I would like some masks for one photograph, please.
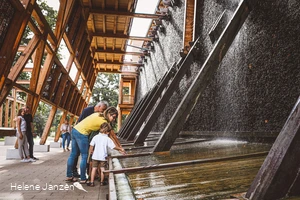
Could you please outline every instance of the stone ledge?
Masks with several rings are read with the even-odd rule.
[[[50,148],[50,145],[34,145],[33,150],[35,152],[49,152]]]
[[[19,153],[18,149],[12,148],[8,149],[6,151],[6,160],[10,160],[21,159],[20,155],[19,157]]]
[[[17,137],[15,136],[11,136],[13,137],[6,136],[5,138],[4,145],[13,145],[14,146],[17,140]]]
[[[58,142],[50,142],[50,148],[61,148],[61,142],[60,141]]]

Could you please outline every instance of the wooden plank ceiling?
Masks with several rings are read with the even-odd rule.
[[[130,22],[132,18],[129,14],[133,11],[136,0],[82,0],[84,7],[88,7],[90,11],[87,23],[89,34],[92,38],[91,43],[91,48],[94,54],[94,66],[98,72],[106,72],[119,73],[122,66],[137,66],[142,65],[135,62],[124,62],[125,51],[126,47],[126,41],[131,38],[127,35],[129,35],[129,31]],[[132,55],[137,58],[142,54],[138,52],[128,52],[127,55]]]

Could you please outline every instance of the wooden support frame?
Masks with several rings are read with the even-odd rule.
[[[90,36],[95,37],[111,38],[122,39],[126,40],[128,39],[132,40],[145,41],[153,41],[154,39],[154,37],[145,37],[135,36],[131,36],[123,34],[120,34],[116,33],[118,34],[106,33],[99,33],[95,32],[97,33],[90,33]]]
[[[157,85],[155,85],[150,92],[147,92],[144,96],[134,107],[127,118],[126,117],[126,121],[124,121],[123,125],[120,129],[118,135],[119,137],[123,138],[127,137],[129,133],[128,132],[132,126],[135,122],[135,120],[137,120],[139,116],[138,114],[143,110],[149,101],[152,93],[157,89]]]
[[[299,145],[300,141],[300,97],[299,97],[286,122],[275,142],[270,150],[268,155],[255,178],[247,192],[246,197],[252,200],[269,199],[278,199],[289,196],[299,196],[300,194],[299,190],[300,182],[299,172],[300,162],[298,158],[300,151]]]
[[[7,82],[7,78],[6,78],[10,72],[11,67],[14,59],[14,57],[18,49],[19,44],[21,40],[27,24],[30,17],[30,13],[32,12],[32,8],[31,6],[27,9],[25,10],[23,6],[20,2],[21,1],[12,0],[14,1],[10,1],[14,7],[15,11],[10,23],[15,25],[6,27],[8,28],[7,33],[11,33],[10,34],[6,34],[5,40],[0,48],[0,65],[2,69],[0,72],[0,90],[1,92]],[[5,100],[5,98],[0,98],[0,104],[2,104]]]
[[[34,36],[30,41],[28,45],[20,57],[15,65],[10,71],[6,79],[10,81],[4,85],[4,87],[0,95],[0,103],[1,105],[7,96],[8,96],[9,92],[13,87],[13,83],[15,83],[18,77],[21,73],[25,66],[27,62],[35,50],[40,40],[41,39],[36,36]]]
[[[31,108],[33,116],[36,111],[41,99],[57,109],[62,104],[58,94],[62,93],[63,87],[69,79],[69,75],[61,64],[56,55],[61,39],[66,37],[67,39],[65,30],[76,0],[65,1],[61,2],[56,25],[55,34],[54,34],[44,16],[41,9],[35,0],[25,0],[21,2],[17,0],[8,0],[14,12],[10,16],[9,26],[6,29],[8,34],[5,34],[5,39],[0,48],[0,63],[1,67],[0,74],[0,88],[1,92],[0,101],[0,106],[5,101],[10,89],[14,87],[18,88],[27,94],[27,105]],[[87,14],[87,9],[85,9],[77,3],[79,16],[82,22],[81,24],[74,24],[74,31],[78,37],[86,35],[86,40],[87,46],[83,56],[89,55],[89,48],[90,43],[86,28]],[[46,78],[50,73],[54,61],[59,67],[55,71],[53,81],[50,87],[50,92],[56,95],[51,98],[49,93],[49,99],[42,97],[42,93],[44,89]],[[18,48],[24,32],[27,25],[34,34],[33,38],[28,45]],[[20,73],[25,72],[31,73],[29,89],[17,83],[16,81]],[[77,94],[78,104],[71,107],[66,103],[61,109],[69,112],[66,107],[73,109],[78,115],[79,109],[86,102]],[[22,53],[21,57],[12,68],[12,65],[15,55],[19,49]],[[92,68],[92,58],[88,58],[82,57],[80,61],[81,65],[89,63]],[[33,61],[33,68],[24,70],[25,66],[31,57]],[[64,92],[66,97],[63,101],[66,101],[70,90],[70,86],[69,90]],[[46,62],[42,64],[43,56],[47,54]],[[69,50],[74,53],[72,46],[68,46]],[[80,31],[75,31],[79,26],[82,33],[78,34]],[[74,60],[74,54],[73,59],[67,64],[71,65]],[[81,40],[76,40],[77,47]],[[90,88],[90,82],[87,82],[87,87]],[[10,100],[6,102],[12,104]],[[70,80],[70,85],[72,84],[72,80]],[[75,89],[75,93],[79,92]],[[46,142],[41,140],[41,143]],[[7,116],[6,119],[11,116]]]
[[[214,74],[234,39],[247,17],[250,12],[249,6],[246,0],[243,0],[239,5],[234,14],[232,18],[223,32],[215,46],[209,55],[195,79],[189,88],[186,94],[183,98],[165,129],[160,139],[154,148],[153,152],[167,151],[169,150],[181,131],[185,122],[188,116],[198,101],[200,96],[208,84],[210,79],[212,78]]]
[[[184,23],[183,40],[183,50],[182,50],[185,55],[188,53],[190,46],[190,44],[189,43],[195,40],[194,35],[194,29],[195,25],[194,20],[195,22],[195,17],[196,11],[195,11],[197,0],[186,0],[185,3]]]
[[[137,67],[142,66],[145,65],[141,63],[129,62],[115,62],[103,61],[99,60],[101,61],[95,61],[96,64],[112,65],[116,65],[129,66],[139,66]]]
[[[145,55],[141,52],[127,52],[123,51],[120,49],[114,49],[116,50],[109,49],[103,50],[99,48],[97,48],[96,50],[95,48],[95,53],[111,54],[127,55],[138,56],[140,56]]]
[[[164,109],[172,95],[178,86],[179,83],[194,60],[194,56],[195,56],[199,49],[199,37],[194,43],[187,56],[183,59],[178,62],[178,66],[180,66],[178,70],[175,74],[172,80],[169,84],[167,88],[165,89],[164,93],[161,97],[159,102],[158,102],[145,123],[145,124],[142,128],[139,133],[140,133],[134,142],[134,144],[142,144],[145,140],[149,133],[150,133],[151,129],[155,123],[156,119],[160,116],[162,110]]]
[[[217,158],[213,158],[194,160],[184,161],[180,162],[166,163],[153,165],[137,167],[127,168],[120,169],[114,170],[107,170],[103,172],[106,173],[112,173],[117,174],[121,173],[140,172],[146,170],[151,170],[167,168],[172,167],[182,166],[186,165],[199,164],[211,163],[215,162],[230,161],[247,158],[260,157],[265,156],[269,153],[267,152],[260,152],[258,153],[246,154],[244,155],[232,156]]]
[[[172,77],[176,72],[176,70],[177,66],[175,62],[172,67],[168,70],[159,82],[158,85],[157,89],[153,92],[155,93],[149,97],[152,99],[150,99],[145,108],[140,111],[142,112],[138,114],[138,116],[137,120],[134,121],[133,126],[133,127],[129,129],[131,131],[127,134],[128,136],[127,140],[134,140],[135,137],[143,123],[145,121],[151,110],[159,98],[162,94],[163,91],[167,86]]]
[[[109,15],[115,16],[132,18],[136,17],[139,18],[156,19],[160,19],[165,17],[167,15],[161,14],[146,14],[140,13],[126,12],[116,11],[112,11],[101,9],[97,9],[91,8],[89,13],[95,15],[102,15],[111,16]]]
[[[52,108],[48,117],[48,119],[45,126],[40,142],[40,145],[44,145],[46,142],[48,135],[49,132],[55,116],[57,109],[57,107],[53,106],[52,107]]]

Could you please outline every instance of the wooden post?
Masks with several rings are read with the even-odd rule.
[[[46,142],[48,135],[50,131],[51,126],[53,122],[57,109],[58,108],[54,106],[53,105],[49,115],[48,119],[43,132],[40,142],[40,145],[44,145]]]
[[[3,114],[3,104],[1,104],[0,107],[0,127],[3,127],[3,123],[2,125],[3,122],[3,118],[2,120],[3,116],[2,118]]]
[[[255,157],[259,157],[266,156],[268,152],[257,152],[259,153],[254,153],[242,155],[232,156],[223,157],[215,158],[210,158],[194,160],[183,161],[170,163],[156,164],[147,166],[143,166],[127,168],[118,169],[114,170],[104,171],[104,173],[112,173],[116,174],[123,173],[136,172],[140,172],[145,170],[149,170],[167,168],[181,166],[195,164],[200,164],[217,162],[228,161],[232,160],[232,161],[240,159],[250,158]],[[143,155],[146,156],[148,155]]]
[[[4,126],[7,127],[8,127],[8,123],[9,113],[9,107],[10,101],[6,99],[5,103],[6,101],[5,106],[5,111]]]
[[[13,94],[13,100],[11,108],[11,127],[16,127],[14,119],[15,119],[16,115],[16,103],[17,97],[16,93],[17,93],[15,88],[12,90]]]
[[[144,108],[146,104],[147,106],[149,99],[150,101],[150,97],[153,92],[157,87],[157,85],[148,92],[147,93],[134,107],[130,114],[127,118],[127,119],[124,123],[119,132],[119,137],[125,138],[127,137],[129,133],[128,131],[132,129],[130,128],[133,127],[135,123],[139,116],[139,112],[141,112]]]
[[[13,87],[13,84],[10,83],[15,83],[19,75],[20,75],[24,68],[27,62],[30,58],[38,44],[40,40],[40,38],[36,36],[34,36],[30,41],[26,48],[20,57],[17,62],[14,66],[10,71],[6,79],[9,81],[9,84],[5,84],[2,91],[0,95],[0,104],[1,104],[3,99],[5,99],[8,95],[10,91]]]
[[[169,151],[172,145],[178,136],[183,127],[183,126],[189,115],[192,110],[197,103],[200,96],[208,84],[210,79],[211,79],[218,68],[220,63],[228,50],[236,35],[246,19],[250,11],[249,6],[246,0],[241,2],[233,16],[217,42],[215,46],[206,60],[198,74],[185,95],[182,100],[172,117],[165,129],[160,139],[155,146],[153,152]]]
[[[300,96],[284,126],[272,147],[268,155],[260,169],[246,195],[246,197],[252,200],[262,200],[260,199],[269,200],[278,199],[289,196],[299,196],[300,194],[299,187],[300,189],[300,175],[299,177],[300,159],[298,159],[300,154],[300,150],[299,146],[300,142]]]
[[[186,73],[190,66],[194,60],[194,54],[198,51],[199,41],[199,37],[194,43],[189,53],[188,54],[184,59],[180,60],[178,65],[180,66],[178,70],[175,74],[172,80],[164,91],[164,93],[161,97],[160,100],[148,118],[148,119],[143,127],[140,131],[139,135],[136,139],[134,143],[137,144],[142,144],[145,140],[150,132],[157,119],[160,115],[162,110],[164,109],[181,80]]]
[[[124,76],[120,75],[119,88],[119,99],[118,97],[119,101],[119,104],[123,104],[123,77]],[[118,121],[118,131],[120,130],[122,118],[122,108],[121,110],[120,106],[118,106],[119,110]]]
[[[133,140],[142,126],[142,125],[145,121],[147,117],[153,108],[155,109],[155,107],[154,107],[157,102],[163,91],[167,86],[167,85],[172,77],[172,73],[173,75],[176,71],[176,63],[174,63],[172,67],[168,70],[159,82],[157,88],[154,92],[155,93],[150,96],[150,100],[146,105],[146,107],[142,110],[137,119],[137,121],[135,121],[133,125],[134,125],[133,128],[130,129],[127,140]]]

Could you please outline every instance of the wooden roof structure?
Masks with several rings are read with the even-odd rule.
[[[71,115],[70,124],[75,116],[79,116],[83,108],[87,106],[92,94],[93,88],[98,72],[119,73],[129,78],[138,76],[138,68],[144,64],[139,60],[148,54],[149,42],[157,41],[156,30],[161,21],[168,19],[168,13],[164,11],[170,1],[163,0],[158,2],[156,13],[136,13],[135,10],[138,0],[70,0],[66,1],[60,0],[58,14],[55,27],[50,26],[43,11],[36,0],[1,0],[0,5],[0,19],[3,23],[0,26],[0,112],[4,109],[3,104],[10,105],[12,96],[11,92],[14,88],[15,102],[19,91],[27,94],[26,105],[30,107],[33,114],[37,111],[40,100],[52,106],[44,132],[45,138],[41,143],[45,142],[55,115],[58,109],[63,111],[63,120],[67,115]],[[187,53],[189,44],[192,40],[194,15],[193,8],[196,0],[186,1],[189,11],[193,13],[186,16],[186,25],[183,41],[183,52]],[[129,35],[132,25],[132,21],[134,17],[152,19],[152,23],[149,28],[148,35],[144,37]],[[70,54],[67,62],[63,64],[58,53],[63,41]],[[13,127],[13,122],[8,123],[8,118],[14,118],[17,109],[26,103],[14,103],[18,107],[13,109],[13,112],[7,111],[5,122],[6,126]],[[28,29],[33,33],[27,44],[21,43],[24,32]],[[126,51],[126,46],[140,44],[141,48],[130,52]],[[24,72],[30,73],[30,78],[25,80],[20,79],[20,75]],[[132,60],[125,60],[125,55],[132,55]],[[74,78],[69,74],[75,73]],[[136,86],[136,82],[130,85]],[[127,82],[126,78],[121,81]]]

